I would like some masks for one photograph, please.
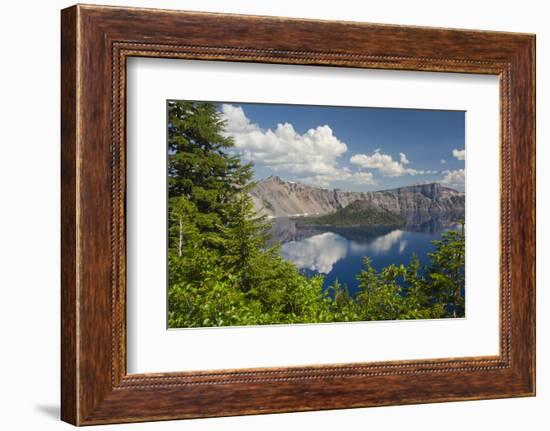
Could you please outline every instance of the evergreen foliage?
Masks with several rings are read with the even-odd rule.
[[[337,281],[326,290],[323,286],[323,276],[307,276],[299,271],[295,265],[281,258],[278,246],[267,247],[269,224],[265,218],[255,213],[248,193],[254,185],[252,167],[232,152],[233,140],[223,133],[225,125],[214,103],[182,102],[169,101],[168,109],[168,327],[192,327],[331,322],[371,320],[459,317],[464,315],[464,230],[445,232],[430,257],[431,264],[423,269],[414,255],[408,265],[391,265],[376,272],[367,256],[358,278],[360,291],[354,295]],[[372,216],[387,219],[385,215],[370,212]]]

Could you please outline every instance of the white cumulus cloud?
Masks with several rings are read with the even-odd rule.
[[[222,118],[226,120],[226,134],[234,139],[236,148],[249,160],[277,171],[283,171],[302,176],[337,176],[341,174],[341,170],[338,166],[337,159],[347,151],[347,146],[334,135],[332,129],[327,125],[322,125],[308,130],[302,134],[298,133],[292,124],[286,123],[278,123],[274,130],[270,129],[264,130],[257,124],[252,123],[241,107],[228,104],[222,104]]]
[[[435,171],[425,171],[404,167],[411,162],[406,158],[408,157],[403,153],[399,153],[400,157],[399,161],[393,159],[391,155],[381,153],[379,148],[372,155],[364,154],[356,154],[350,158],[350,162],[364,169],[377,169],[383,176],[390,177],[396,177],[406,175],[416,175],[437,173]]]
[[[308,184],[315,185],[327,188],[329,187],[331,182],[336,181],[343,181],[359,185],[376,185],[377,183],[372,172],[353,172],[348,168],[345,167],[338,170],[335,174],[321,175],[314,175],[301,178],[301,181]]]
[[[459,160],[465,160],[466,153],[465,149],[461,150],[455,149],[453,149],[452,153],[453,157],[454,157]]]
[[[460,169],[458,170],[446,170],[442,172],[444,175],[443,180],[442,178],[441,183],[447,185],[460,188],[464,187],[465,181],[465,169]]]

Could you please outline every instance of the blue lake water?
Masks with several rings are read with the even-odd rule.
[[[310,275],[321,274],[325,276],[325,286],[332,285],[337,278],[340,283],[347,285],[351,294],[357,290],[358,283],[355,276],[361,271],[363,258],[368,255],[371,259],[373,267],[379,270],[390,264],[408,264],[414,252],[422,264],[429,264],[428,253],[434,251],[435,247],[431,242],[441,238],[441,233],[450,227],[434,226],[427,227],[413,226],[405,228],[376,228],[362,227],[339,229],[326,228],[321,232],[302,232],[298,230],[294,232],[295,239],[286,238],[282,241],[281,252],[282,257],[295,263],[299,269]]]

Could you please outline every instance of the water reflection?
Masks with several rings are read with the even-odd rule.
[[[385,235],[378,237],[371,243],[366,245],[366,252],[369,252],[375,255],[378,255],[382,253],[386,253],[396,245],[399,244],[399,252],[402,253],[407,242],[403,239],[405,232],[402,230],[395,230]]]
[[[344,259],[349,255],[360,256],[377,256],[385,254],[395,248],[399,254],[403,253],[407,244],[405,237],[405,231],[397,229],[383,235],[375,238],[367,242],[359,242],[354,240],[350,240],[334,232],[326,232],[319,234],[297,241],[291,241],[282,245],[281,250],[281,255],[286,259],[295,263],[298,268],[311,270],[322,274],[326,274],[330,273],[337,262]]]
[[[356,227],[340,228],[330,227],[324,228],[300,227],[291,219],[274,220],[271,243],[281,243],[281,253],[282,257],[295,263],[299,269],[309,274],[323,274],[325,278],[325,286],[329,286],[337,279],[348,286],[352,292],[358,288],[357,275],[362,270],[364,256],[370,257],[373,267],[379,270],[391,264],[408,264],[413,253],[417,255],[421,264],[429,264],[428,254],[434,250],[433,240],[441,239],[441,232],[453,227],[449,224],[443,224],[432,221],[416,225],[401,227]]]
[[[283,244],[281,248],[281,254],[284,259],[294,262],[299,269],[308,269],[319,273],[326,274],[332,271],[334,264],[348,255],[349,241],[337,234],[330,232],[326,232],[305,239],[300,241],[293,241]]]

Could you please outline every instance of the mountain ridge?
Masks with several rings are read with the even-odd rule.
[[[418,223],[438,216],[443,218],[464,216],[465,202],[465,194],[437,183],[420,184],[376,191],[362,192],[355,192],[338,189],[326,189],[295,182],[285,181],[277,176],[271,176],[257,182],[256,186],[250,192],[256,210],[270,217],[318,216],[332,213],[347,206],[354,201],[362,200],[400,216],[410,224]]]

